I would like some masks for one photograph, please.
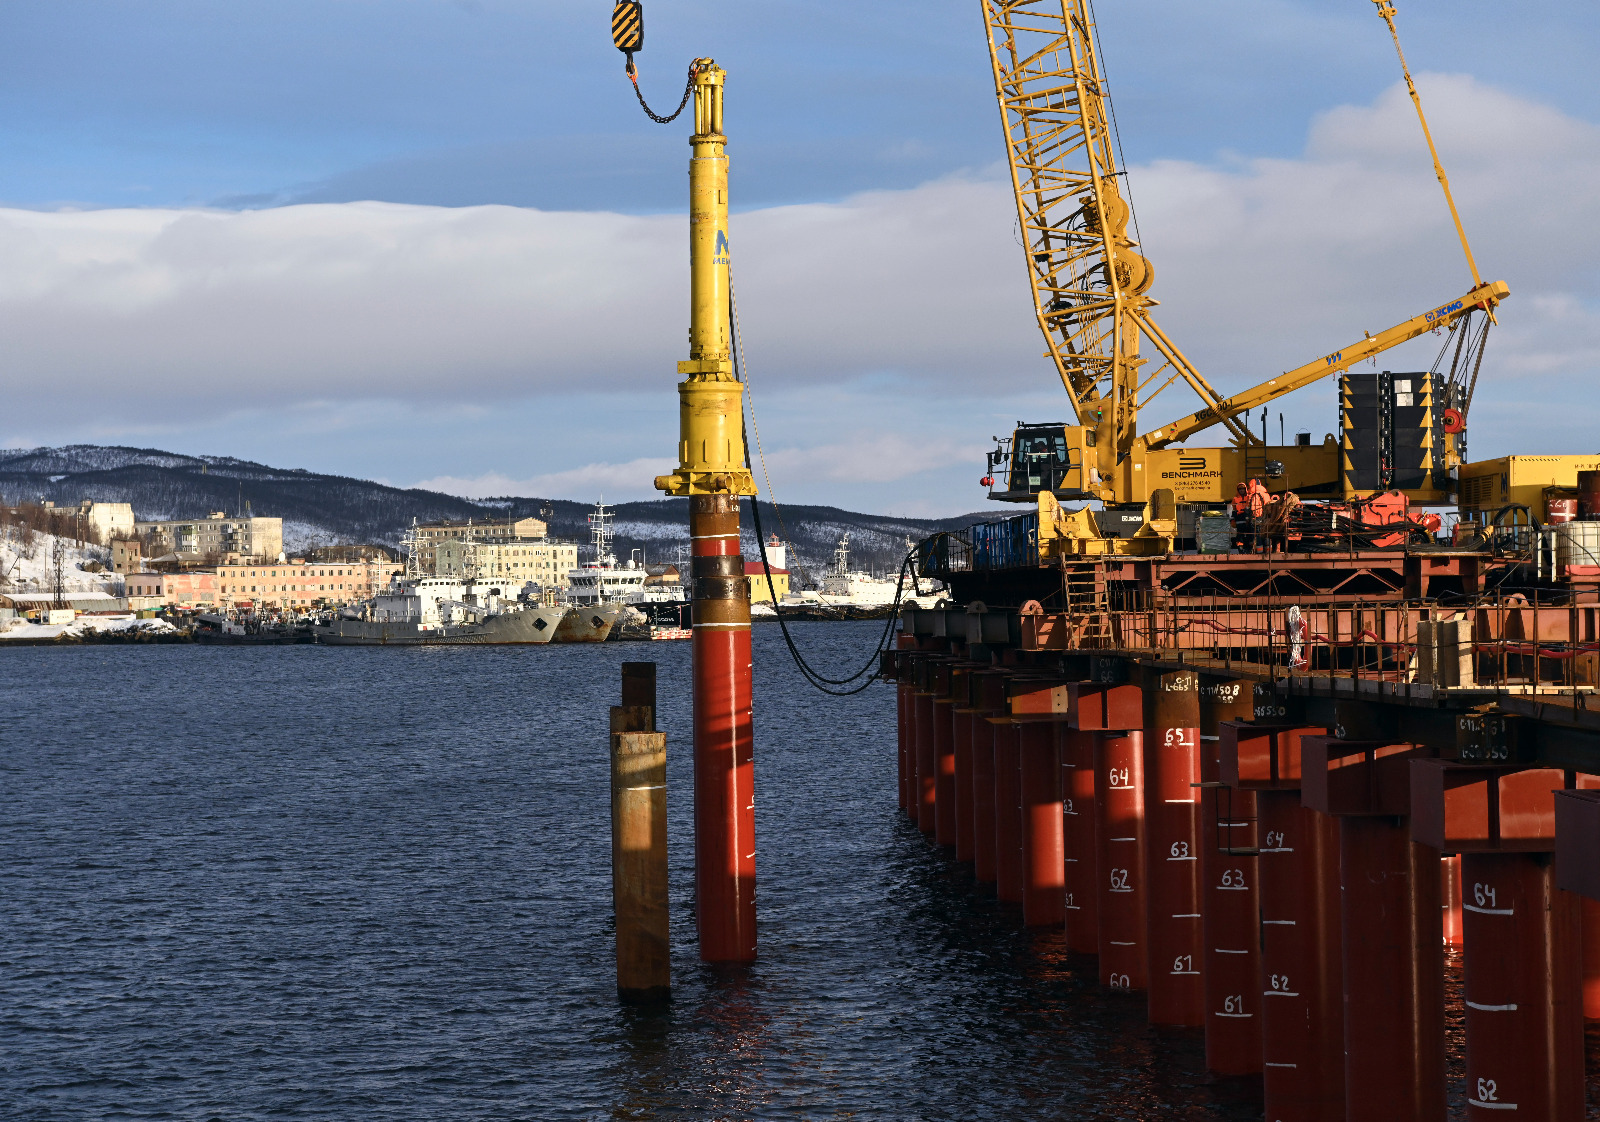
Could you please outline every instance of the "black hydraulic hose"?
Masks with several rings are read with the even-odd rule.
[[[870,686],[874,679],[869,677],[861,684],[848,689],[835,689],[860,680],[874,669],[886,649],[893,634],[893,627],[903,595],[905,572],[914,555],[914,549],[902,563],[894,600],[884,628],[867,660],[860,669],[848,677],[839,679],[828,678],[810,666],[794,641],[778,602],[765,547],[765,538],[760,519],[758,497],[752,496],[751,506],[755,529],[765,570],[765,578],[784,640],[793,660],[811,685],[825,693],[835,696],[848,696],[861,692]]]
[[[878,638],[871,654],[861,668],[847,677],[838,679],[830,678],[815,670],[804,657],[789,631],[776,592],[759,511],[759,496],[751,496],[752,518],[772,605],[789,654],[810,685],[832,696],[850,696],[868,689],[875,679],[871,677],[849,689],[835,688],[849,686],[872,672],[892,638],[894,625],[903,597],[907,569],[912,565],[916,552],[915,548],[908,552],[900,567],[895,594],[883,631]],[[732,352],[735,380],[743,383],[741,347],[738,334],[734,333]],[[753,474],[748,436],[743,412],[741,418],[741,435],[744,442],[744,460],[747,471]],[[730,323],[735,318],[733,290],[730,282],[729,307]]]

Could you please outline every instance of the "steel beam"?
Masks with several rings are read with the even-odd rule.
[[[1514,1113],[1514,1118],[1573,1122],[1584,1117],[1584,1074],[1578,896],[1556,889],[1550,854],[1518,852],[1468,852],[1462,856],[1465,941],[1466,1092],[1469,1106]]]
[[[978,883],[993,883],[996,878],[995,820],[996,816],[995,789],[995,717],[984,715],[974,718],[972,739],[973,841],[974,878]]]
[[[1446,1116],[1440,851],[1413,841],[1405,818],[1348,815],[1338,819],[1342,924],[1346,1119],[1353,1122],[1389,1116],[1425,1122],[1442,1122]]]
[[[952,712],[953,748],[954,762],[955,856],[957,861],[970,862],[974,859],[973,792],[973,746],[975,725],[982,720],[974,710],[963,706],[959,702]]]
[[[1141,688],[1137,684],[1090,682],[1069,682],[1069,716],[1074,727],[1084,731],[1117,731],[1141,728],[1143,723],[1143,701]]]
[[[1441,890],[1442,940],[1444,947],[1453,950],[1459,950],[1463,944],[1462,923],[1462,899],[1459,855],[1452,854],[1441,856]]]
[[[914,694],[914,721],[916,776],[916,820],[918,827],[923,833],[932,834],[935,829],[936,787],[936,766],[934,720],[934,695],[920,688]]]
[[[1600,852],[1600,790],[1559,790],[1554,797],[1555,825],[1555,876],[1558,889],[1579,896],[1581,917],[1583,1006],[1585,1020],[1600,1019],[1600,862],[1595,858]]]
[[[1412,762],[1412,827],[1415,838],[1462,855],[1467,1100],[1480,1110],[1515,1111],[1518,1118],[1575,1119],[1583,1117],[1583,960],[1579,896],[1557,887],[1557,809],[1584,802],[1587,792],[1560,791],[1569,775],[1555,769],[1419,760]]]
[[[897,683],[897,752],[898,804],[901,812],[910,812],[914,806],[911,790],[914,764],[911,750],[914,734],[913,726],[914,712],[912,708],[912,687],[903,680]]]
[[[955,701],[948,697],[935,697],[933,705],[934,804],[934,839],[938,845],[954,847],[956,839],[955,757],[953,729]]]
[[[1022,818],[1018,722],[1013,718],[993,718],[994,739],[994,827],[996,895],[1000,900],[1020,904],[1024,895],[1024,874],[1022,840]]]

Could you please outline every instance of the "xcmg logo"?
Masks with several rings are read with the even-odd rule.
[[[1439,317],[1452,312],[1460,310],[1463,306],[1463,300],[1459,300],[1441,307],[1425,314],[1425,320],[1430,322]]]

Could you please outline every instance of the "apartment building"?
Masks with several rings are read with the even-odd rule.
[[[388,583],[392,574],[400,571],[400,565],[387,561],[329,562],[322,563],[299,560],[277,563],[237,560],[218,566],[216,571],[219,604],[238,607],[303,609],[338,605],[367,599]]]
[[[86,499],[80,502],[79,511],[88,539],[101,543],[109,542],[118,536],[125,536],[134,533],[135,519],[132,506],[128,503],[97,502]]]
[[[119,574],[137,573],[143,569],[142,541],[135,539],[118,539],[111,542],[112,558],[112,572]]]
[[[127,574],[124,579],[125,595],[131,599],[161,599],[163,595],[163,578],[166,574],[158,572],[135,571]]]
[[[544,540],[547,536],[547,524],[538,518],[528,518],[481,521],[442,522],[416,526],[414,531],[419,540],[419,564],[422,572],[437,573],[437,546],[444,541],[472,542],[507,541],[525,542]]]
[[[507,594],[531,581],[545,587],[568,587],[568,572],[578,565],[578,545],[569,542],[526,540],[447,540],[438,541],[434,546],[431,572],[440,577],[460,577],[473,575],[482,580],[508,582]]]
[[[283,556],[283,525],[281,517],[230,517],[224,512],[214,512],[202,519],[136,521],[134,528],[141,536],[154,531],[162,537],[168,552],[207,554],[233,554],[270,560]]]
[[[99,502],[85,498],[76,506],[59,506],[53,501],[42,501],[42,509],[73,520],[72,529],[85,540],[101,544],[107,543],[118,537],[132,534],[136,528],[133,507],[128,503]],[[19,508],[11,508],[9,513],[16,514]]]

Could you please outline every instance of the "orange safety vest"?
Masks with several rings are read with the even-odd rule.
[[[1257,517],[1262,516],[1268,503],[1271,499],[1269,492],[1256,480],[1251,480],[1249,484],[1246,499],[1252,514]]]

